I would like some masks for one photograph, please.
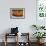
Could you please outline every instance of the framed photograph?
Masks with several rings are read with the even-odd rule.
[[[37,16],[40,18],[46,18],[46,0],[37,0]]]
[[[10,8],[10,19],[24,19],[25,17],[25,8]]]
[[[37,0],[36,3],[36,11],[37,9],[36,16],[36,24],[39,25],[44,25],[42,26],[46,25],[46,0]]]

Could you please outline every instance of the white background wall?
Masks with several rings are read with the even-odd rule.
[[[0,34],[1,33],[5,32],[2,30],[10,27],[14,27],[18,26],[20,30],[18,31],[23,32],[28,32],[29,31],[29,27],[33,24],[36,24],[36,0],[11,0],[13,1],[9,0],[11,1],[7,0],[2,0],[4,1],[1,0],[0,3],[0,32],[1,30]],[[10,19],[10,8],[25,8],[25,19]],[[27,29],[28,29],[28,30],[27,31]],[[31,33],[31,30],[30,31]]]
[[[36,24],[36,0],[1,0],[0,3],[0,34],[3,34],[4,32],[8,32],[10,31],[6,29],[13,27],[17,27],[15,26],[19,27],[19,32],[29,32],[31,37],[32,35],[32,31],[31,26],[32,24]],[[25,8],[25,19],[10,19],[10,8]]]

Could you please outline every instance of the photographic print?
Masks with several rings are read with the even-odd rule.
[[[10,18],[13,19],[24,19],[25,17],[25,8],[10,8]]]

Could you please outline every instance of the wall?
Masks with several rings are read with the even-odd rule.
[[[2,34],[6,32],[10,32],[10,30],[6,30],[12,27],[14,27],[18,26],[19,28],[19,32],[29,32],[31,37],[32,35],[32,31],[31,26],[32,24],[36,24],[36,0],[1,0],[0,3],[0,34]],[[10,8],[25,8],[25,19],[10,19]]]

